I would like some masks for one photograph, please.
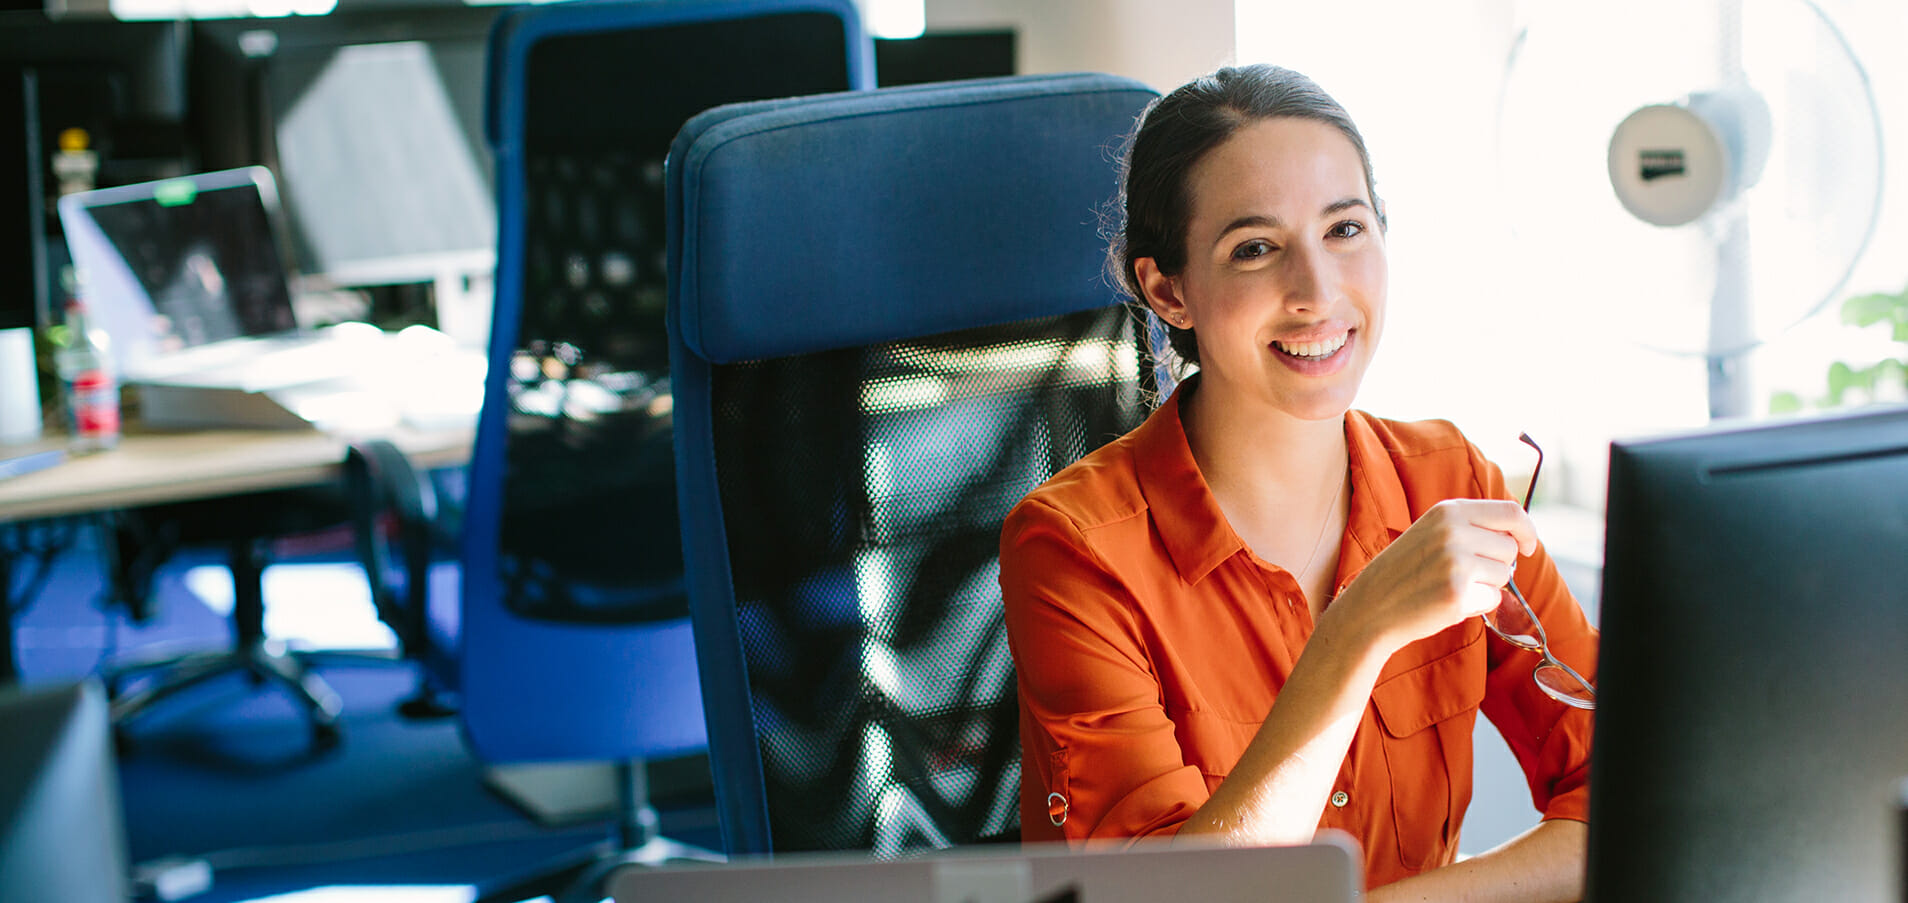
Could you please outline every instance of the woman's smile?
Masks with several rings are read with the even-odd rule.
[[[1272,357],[1291,370],[1303,376],[1324,376],[1336,373],[1349,364],[1357,330],[1346,330],[1323,338],[1288,340],[1276,340],[1270,343]]]

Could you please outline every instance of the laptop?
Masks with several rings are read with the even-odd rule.
[[[288,256],[281,241],[278,193],[270,169],[252,166],[70,194],[59,199],[58,210],[70,250],[83,279],[82,293],[91,322],[109,336],[108,350],[125,384],[140,386],[140,420],[158,426],[338,427],[336,412],[382,412],[379,419],[400,419],[402,399],[378,397],[389,380],[372,381],[372,374],[384,375],[393,361],[416,351],[366,323],[348,323],[319,330],[302,330],[294,314]],[[474,417],[475,403],[461,403],[457,415]],[[462,377],[470,367],[449,368]]]
[[[84,280],[81,293],[93,324],[110,335],[109,352],[128,381],[160,378],[237,359],[257,351],[256,339],[299,337],[289,286],[289,271],[278,237],[278,200],[274,179],[265,167],[249,167],[75,193],[61,198],[57,209],[75,263]]]
[[[934,903],[1152,903],[1182,899],[1221,903],[1278,899],[1322,903],[1351,903],[1361,897],[1363,880],[1356,842],[1340,832],[1324,832],[1309,845],[1250,848],[1176,845],[1170,841],[1145,842],[1126,849],[1105,847],[1071,850],[1061,844],[1014,847],[970,847],[893,860],[875,860],[858,853],[795,854],[716,865],[627,866],[614,874],[609,885],[615,903],[661,900],[773,900],[782,903],[830,903],[901,900]]]

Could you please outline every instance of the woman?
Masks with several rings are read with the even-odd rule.
[[[1124,226],[1116,250],[1129,291],[1168,326],[1175,351],[1199,369],[1140,427],[1060,473],[1017,506],[1003,528],[1001,577],[1022,702],[1023,837],[1028,840],[1210,835],[1235,844],[1306,842],[1320,827],[1346,830],[1361,842],[1372,899],[1573,899],[1582,892],[1590,716],[1547,698],[1530,679],[1536,656],[1487,635],[1478,615],[1495,608],[1512,573],[1548,629],[1553,652],[1588,676],[1597,640],[1496,469],[1447,422],[1395,423],[1350,409],[1379,340],[1386,310],[1385,223],[1362,138],[1341,107],[1300,74],[1262,66],[1221,70],[1163,97],[1145,113],[1127,157]],[[1453,866],[1470,787],[1472,731],[1479,708],[1498,726],[1525,771],[1544,822],[1502,847]]]

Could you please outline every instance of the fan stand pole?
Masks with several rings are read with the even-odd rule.
[[[1707,365],[1709,410],[1711,420],[1746,417],[1751,413],[1751,383],[1748,350],[1755,335],[1752,288],[1749,284],[1749,259],[1751,240],[1747,219],[1739,212],[1728,214],[1717,226],[1716,279],[1710,307]]]
[[[1749,415],[1749,394],[1748,361],[1743,354],[1707,357],[1709,412],[1710,420],[1739,418]]]

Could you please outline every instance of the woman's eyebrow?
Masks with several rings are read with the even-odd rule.
[[[1235,230],[1246,228],[1257,228],[1276,229],[1280,227],[1283,222],[1275,216],[1260,214],[1254,214],[1236,218],[1227,224],[1217,235],[1221,239]]]
[[[1353,208],[1363,208],[1370,211],[1371,207],[1363,198],[1354,196],[1341,199],[1326,206],[1322,212],[1325,215],[1332,215]]]

